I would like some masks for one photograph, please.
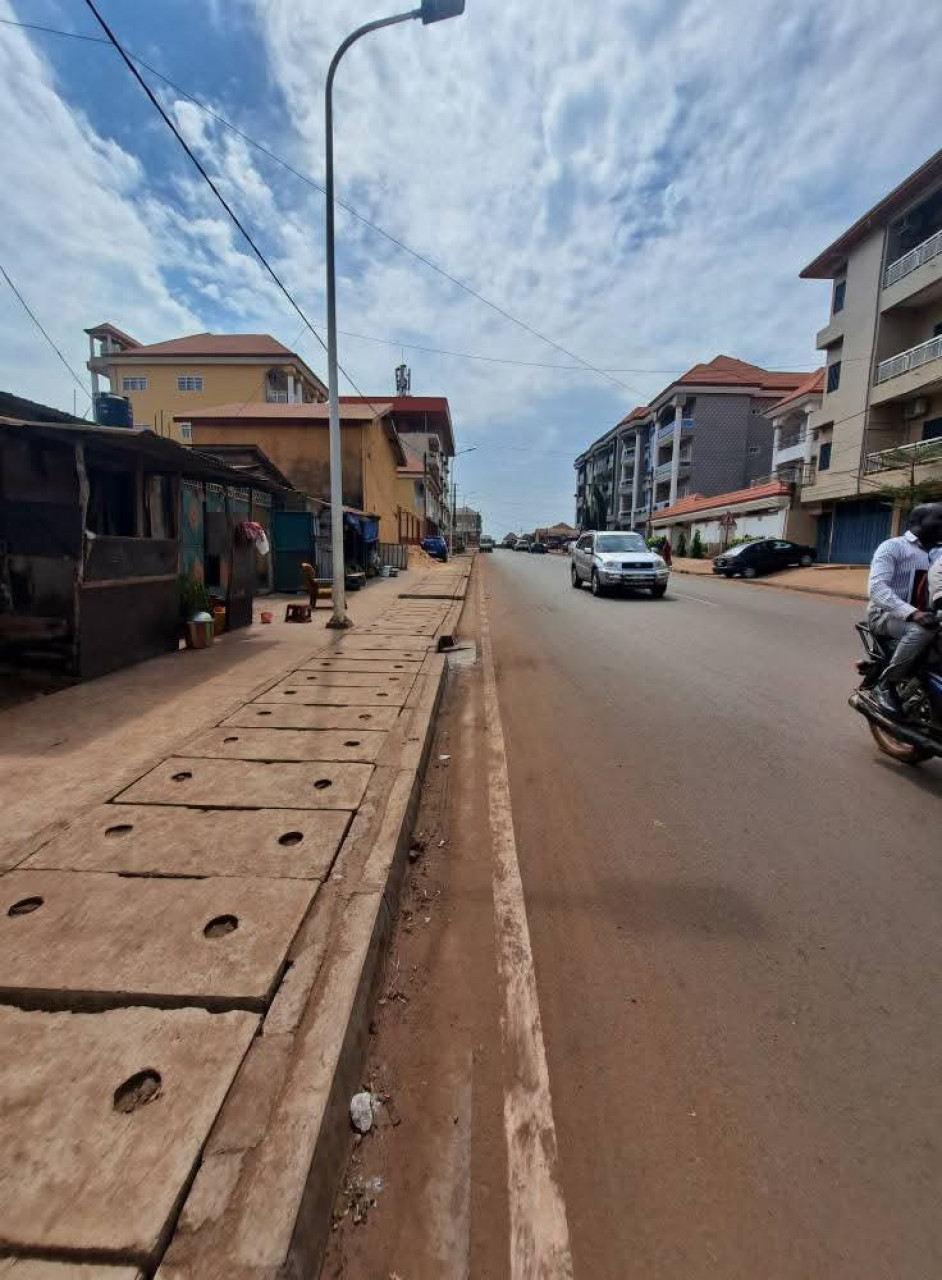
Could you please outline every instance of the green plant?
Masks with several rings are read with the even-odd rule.
[[[180,593],[180,617],[183,622],[190,621],[195,614],[202,612],[210,612],[212,603],[210,594],[203,583],[186,574],[181,574],[179,579]]]
[[[686,557],[688,553],[686,537],[686,532],[682,530],[676,548],[676,555],[682,558]]]
[[[664,536],[660,534],[650,534],[645,537],[646,546],[651,550],[657,550],[660,546]]]
[[[700,560],[704,558],[704,550],[699,528],[694,533],[690,549],[690,559]]]
[[[730,540],[728,544],[727,549],[755,541],[759,540],[758,535],[743,535],[745,536],[736,537]]]

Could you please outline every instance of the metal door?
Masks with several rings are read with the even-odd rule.
[[[833,531],[828,559],[831,563],[846,564],[868,564],[878,544],[890,535],[891,508],[882,502],[870,500],[837,504],[833,516]]]
[[[274,558],[274,588],[280,592],[294,592],[304,589],[305,583],[300,565],[305,562],[316,565],[316,518],[306,511],[272,511],[272,547]]]

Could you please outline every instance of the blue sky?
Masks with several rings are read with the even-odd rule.
[[[364,393],[387,394],[401,356],[412,366],[414,392],[449,395],[460,446],[475,448],[458,465],[459,490],[497,533],[572,518],[573,457],[586,444],[690,364],[722,352],[776,367],[814,368],[813,334],[826,318],[827,286],[797,280],[804,262],[938,146],[937,15],[923,0],[843,0],[783,7],[768,0],[601,0],[582,6],[567,0],[469,0],[464,18],[425,29],[415,22],[368,38],[348,55],[339,75],[336,104],[338,192],[370,218],[530,325],[609,374],[534,365],[572,365],[567,357],[480,303],[342,212],[338,218],[341,330],[341,358]],[[109,48],[0,25],[0,258],[72,364],[85,376],[86,326],[107,319],[146,342],[204,329],[272,332],[324,372],[323,354],[260,270],[129,74]],[[324,75],[333,48],[352,27],[388,10],[376,0],[102,0],[101,11],[128,48],[315,180],[322,180]],[[315,324],[324,318],[321,194],[229,133],[157,80],[153,87]],[[4,287],[0,295],[0,387],[71,409],[74,385]],[[93,17],[81,0],[0,0],[0,17],[98,35]],[[405,344],[490,356],[487,362],[412,350]]]

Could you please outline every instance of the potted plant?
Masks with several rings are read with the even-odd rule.
[[[213,619],[211,611],[212,602],[210,595],[204,584],[187,575],[180,575],[180,616],[187,648],[205,648],[213,643]]]

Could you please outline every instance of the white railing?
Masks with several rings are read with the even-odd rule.
[[[278,390],[270,388],[266,390],[266,403],[288,403],[288,394],[287,390]]]
[[[942,462],[942,440],[914,442],[866,454],[864,469],[865,475],[888,470],[906,469],[911,466],[937,462]]]
[[[884,287],[888,287],[912,272],[920,266],[938,256],[942,251],[942,228],[916,247],[886,267],[884,279]]]
[[[900,353],[880,363],[877,368],[875,382],[879,384],[920,367],[942,356],[942,333],[925,342]]]
[[[665,509],[670,506],[670,499],[659,501],[653,504],[652,510],[657,511]]]

